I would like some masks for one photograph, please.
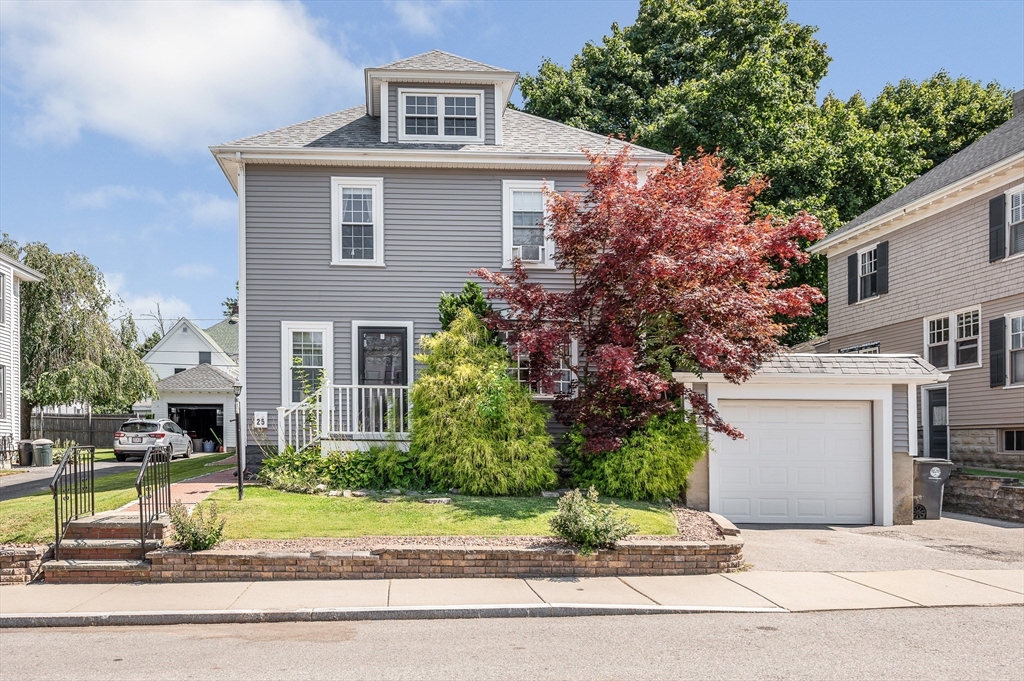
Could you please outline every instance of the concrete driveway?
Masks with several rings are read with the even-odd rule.
[[[957,514],[946,514],[941,520],[916,521],[913,525],[888,527],[866,526],[782,525],[739,525],[744,541],[744,560],[753,570],[788,571],[853,571],[931,569],[1024,569],[1024,525]]]

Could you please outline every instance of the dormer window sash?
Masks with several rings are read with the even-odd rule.
[[[484,91],[466,90],[448,91],[442,90],[408,89],[403,88],[398,90],[398,142],[469,143],[484,143],[484,128],[482,116]]]

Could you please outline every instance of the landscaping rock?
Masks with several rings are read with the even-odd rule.
[[[423,499],[424,503],[431,504],[450,504],[452,500],[447,497],[440,497],[436,498],[429,498]]]
[[[338,490],[330,490],[327,495],[327,496],[332,497],[338,497],[342,496],[342,492]]]
[[[327,486],[324,484],[319,484],[314,487],[316,492],[320,492],[327,491]]]
[[[460,488],[456,488],[452,487],[447,491],[451,494],[460,494]]]
[[[391,495],[400,495],[402,494],[402,490],[395,488],[397,489],[391,489],[385,490],[385,493]]]
[[[411,491],[406,491],[405,494],[407,496],[420,496],[420,492],[409,490]]]
[[[351,497],[366,497],[371,496],[371,492],[367,490],[356,490],[351,492]]]
[[[346,497],[353,497],[353,493],[352,490],[343,490],[343,496]]]
[[[546,490],[541,492],[541,496],[545,498],[556,498],[560,497],[560,493],[557,491],[550,491]]]
[[[378,502],[385,503],[392,503],[397,501],[397,499],[393,497],[381,497]]]

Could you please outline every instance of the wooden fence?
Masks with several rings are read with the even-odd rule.
[[[33,414],[31,422],[31,439],[46,438],[54,441],[63,440],[71,440],[80,445],[108,448],[113,447],[113,435],[126,420],[132,418],[132,414],[72,415]]]

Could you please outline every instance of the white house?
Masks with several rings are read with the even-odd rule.
[[[42,281],[43,275],[4,253],[0,253],[0,437],[8,437],[15,441],[20,438],[21,417],[20,334],[20,283]]]
[[[235,442],[233,385],[237,379],[237,318],[232,317],[204,330],[190,320],[180,319],[147,354],[144,359],[157,376],[158,397],[149,404],[136,404],[135,411],[151,412],[155,418],[169,418],[196,439],[220,441],[228,449],[234,448]]]

